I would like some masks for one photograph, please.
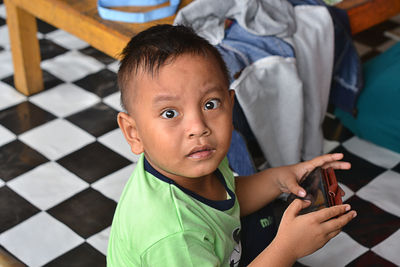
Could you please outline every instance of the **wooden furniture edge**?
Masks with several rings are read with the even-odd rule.
[[[351,29],[353,35],[363,31],[392,17],[400,13],[400,0],[346,0],[336,5],[336,7],[346,10],[348,15]]]

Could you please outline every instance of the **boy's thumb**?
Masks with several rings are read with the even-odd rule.
[[[294,217],[298,215],[299,212],[303,209],[307,207],[311,204],[311,201],[298,199],[295,199],[288,207],[286,211],[287,212],[292,216]]]

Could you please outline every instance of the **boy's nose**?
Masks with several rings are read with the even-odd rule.
[[[211,131],[207,124],[202,116],[194,116],[190,122],[189,131],[188,130],[189,136],[190,137],[196,137],[207,136],[211,134]]]
[[[190,133],[189,137],[196,137],[207,136],[212,132],[207,128],[206,127],[203,131],[199,131],[199,132],[194,131],[191,133]]]

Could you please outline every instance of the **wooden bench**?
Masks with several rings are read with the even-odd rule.
[[[40,54],[37,36],[37,30],[36,17],[56,27],[64,30],[78,37],[108,55],[117,59],[119,54],[131,37],[143,30],[153,25],[163,23],[173,23],[173,16],[161,20],[140,24],[132,24],[109,21],[101,19],[97,13],[96,0],[4,0],[6,8],[14,68],[14,81],[16,89],[28,96],[43,90],[43,84],[42,71],[40,67]],[[359,32],[400,13],[400,0],[346,0],[338,6],[348,11],[353,34]],[[192,0],[182,0],[180,8],[190,3]],[[139,12],[149,8],[139,8]]]
[[[4,2],[6,7],[7,17],[14,68],[14,81],[16,89],[26,95],[31,95],[43,90],[43,84],[42,71],[40,67],[40,54],[39,45],[37,37],[37,28],[36,17],[56,27],[64,30],[80,38],[99,50],[112,57],[117,59],[119,54],[133,35],[153,25],[161,23],[173,23],[174,18],[173,16],[153,22],[138,24],[123,23],[110,21],[101,19],[97,11],[96,0],[5,0]],[[182,0],[180,7],[181,8],[191,2],[191,0]],[[141,7],[136,9],[136,11],[145,11],[152,8]]]

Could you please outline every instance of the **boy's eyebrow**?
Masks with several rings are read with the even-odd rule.
[[[172,95],[168,95],[164,94],[166,95],[159,95],[154,98],[152,102],[153,102],[153,104],[160,102],[170,101],[174,101],[180,98],[179,97],[179,96]]]
[[[156,104],[160,102],[175,101],[179,99],[180,98],[179,95],[161,94],[159,95],[158,95],[152,100],[153,104]],[[213,86],[208,88],[202,93],[205,95],[215,92],[221,91],[220,90],[220,88],[216,86]]]

